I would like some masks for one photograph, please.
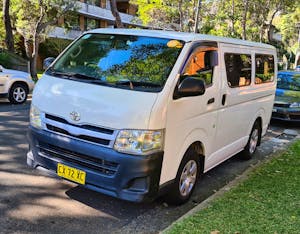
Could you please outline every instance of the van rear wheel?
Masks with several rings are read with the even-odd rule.
[[[261,127],[257,120],[253,127],[249,136],[249,138],[248,142],[246,146],[242,152],[241,157],[246,160],[251,159],[253,156],[259,144],[261,136]]]
[[[165,197],[166,202],[170,204],[179,205],[184,203],[188,201],[191,196],[193,192],[199,176],[200,172],[199,158],[197,154],[194,149],[189,149],[185,154],[183,159],[180,165],[173,185],[169,192]]]

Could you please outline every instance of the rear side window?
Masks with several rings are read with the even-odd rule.
[[[249,54],[241,54],[229,53],[225,53],[225,62],[226,70],[228,85],[233,88],[236,87],[240,87],[250,85],[251,81],[251,55]]]
[[[271,82],[274,80],[274,56],[272,55],[268,55],[256,54],[255,57],[256,68],[255,73],[255,84],[260,84],[264,83]]]

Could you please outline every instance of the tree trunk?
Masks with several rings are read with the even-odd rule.
[[[182,1],[183,0],[179,0],[178,5],[179,17],[180,27],[180,31],[184,32],[182,31],[184,31],[183,18],[182,2]]]
[[[34,34],[33,44],[33,48],[32,57],[31,55],[32,59],[31,61],[30,59],[30,73],[33,80],[36,81],[38,80],[37,73],[37,62],[39,47],[39,40],[37,36],[35,35]]]
[[[268,42],[270,43],[272,40],[271,30],[272,26],[273,20],[275,16],[278,11],[278,9],[276,9],[273,13],[268,24],[267,28]]]
[[[259,39],[262,44],[263,41],[263,37],[265,30],[264,29],[264,25],[263,23],[260,27]]]
[[[231,36],[234,36],[235,34],[235,25],[234,27],[235,21],[235,2],[236,1],[232,0],[232,8],[231,23]]]
[[[242,35],[242,39],[245,40],[247,39],[246,30],[247,16],[249,5],[249,0],[244,0],[244,10],[242,22],[242,28],[243,30]]]
[[[3,0],[3,19],[5,27],[6,34],[5,37],[5,42],[8,50],[12,52],[14,52],[14,39],[12,29],[10,16],[9,14],[10,0]]]
[[[199,16],[202,5],[202,1],[200,0],[198,0],[196,11],[195,21],[194,32],[197,33],[198,31],[199,20]]]
[[[116,0],[110,0],[110,4],[112,15],[114,16],[115,20],[115,24],[117,28],[122,28],[124,27],[119,13],[117,7],[117,5]]]

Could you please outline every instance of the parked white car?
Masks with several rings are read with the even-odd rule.
[[[30,74],[22,71],[7,69],[0,65],[0,98],[8,98],[11,103],[14,104],[20,104],[24,103],[27,99],[28,93],[33,90],[34,84],[30,76]]]

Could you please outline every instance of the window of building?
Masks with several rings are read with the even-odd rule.
[[[255,57],[256,66],[255,75],[255,84],[258,84],[270,82],[274,80],[274,56],[272,55],[268,55],[256,54]]]
[[[79,14],[73,13],[75,14],[71,14],[64,17],[64,21],[65,27],[71,29],[76,30],[80,30],[80,18]]]
[[[87,18],[86,16],[85,21],[85,30],[89,30],[93,29],[98,28],[100,27],[99,22],[98,20],[91,18]]]
[[[214,66],[218,65],[217,47],[204,46],[200,46],[193,51],[189,58],[183,71],[183,77],[187,76],[203,80],[207,86],[211,85],[213,81],[213,74]]]
[[[85,3],[90,5],[99,6],[100,6],[100,0],[85,0]]]
[[[225,53],[225,62],[226,70],[228,85],[233,88],[238,87],[250,85],[251,81],[251,55],[247,54],[246,54]]]

